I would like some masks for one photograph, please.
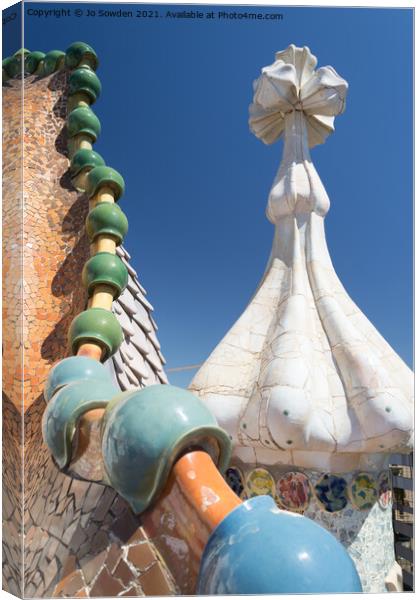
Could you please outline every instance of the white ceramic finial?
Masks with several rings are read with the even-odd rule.
[[[348,86],[347,82],[339,76],[331,66],[323,67],[315,71],[317,60],[307,47],[298,48],[291,44],[286,50],[277,53],[275,63],[262,69],[261,76],[254,83],[254,98],[250,108],[250,128],[257,137],[267,144],[271,144],[284,135],[286,126],[285,116],[294,111],[303,111],[308,131],[309,148],[324,142],[326,138],[334,129],[334,118],[345,110],[345,102]]]
[[[347,471],[366,468],[370,461],[386,461],[384,453],[409,451],[412,446],[413,414],[412,373],[348,296],[333,268],[325,240],[324,217],[329,207],[329,198],[309,156],[309,147],[323,142],[333,128],[333,118],[344,110],[347,84],[330,66],[315,70],[316,59],[307,48],[291,47],[277,54],[275,64],[263,69],[260,78],[254,83],[254,101],[250,109],[250,125],[253,132],[266,143],[271,143],[284,136],[283,158],[269,195],[267,215],[276,228],[271,255],[263,279],[245,311],[200,369],[189,387],[209,405],[219,422],[232,436],[235,446],[235,455],[246,463],[281,464],[332,471]]]
[[[317,214],[325,215],[329,208],[329,199],[310,158],[309,148],[324,142],[326,138],[334,129],[334,117],[344,112],[348,83],[329,66],[315,70],[317,60],[307,47],[299,48],[292,45],[285,50],[276,54],[276,61],[271,65],[262,69],[261,76],[254,83],[254,98],[250,108],[250,117],[249,122],[252,132],[265,143],[272,143],[280,138],[284,139],[283,159],[270,193],[267,209],[267,216],[274,225],[287,214],[297,214],[314,210]]]

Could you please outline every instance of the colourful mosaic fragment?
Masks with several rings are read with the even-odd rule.
[[[227,469],[225,474],[225,478],[228,484],[233,491],[240,497],[244,491],[244,483],[243,476],[241,472],[237,467],[231,467]]]
[[[373,507],[378,497],[378,492],[375,480],[369,473],[359,473],[353,480],[349,488],[352,502],[359,510],[367,510]]]
[[[382,509],[386,509],[391,504],[392,500],[392,492],[390,484],[389,473],[388,471],[384,471],[379,474],[378,480],[378,501],[379,505]]]
[[[311,489],[308,477],[303,472],[288,472],[281,477],[278,481],[276,487],[278,498],[282,507],[288,510],[302,512],[308,507],[311,495]]]
[[[248,473],[246,480],[246,490],[250,498],[260,495],[269,495],[275,498],[275,483],[273,478],[270,473],[265,469],[261,468],[257,468]]]
[[[324,474],[319,480],[315,487],[316,496],[323,506],[324,509],[329,512],[336,512],[342,510],[347,505],[348,501],[346,493],[346,482],[344,478],[329,474]]]

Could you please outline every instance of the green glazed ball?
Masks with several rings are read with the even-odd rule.
[[[98,58],[96,53],[91,46],[83,42],[74,42],[66,51],[66,66],[72,69],[77,68],[82,60],[84,59],[88,61],[90,67],[95,71],[98,66]]]
[[[83,133],[87,135],[95,142],[101,131],[101,126],[98,118],[89,107],[83,107],[85,106],[76,108],[70,112],[67,122],[68,132],[68,137],[73,137],[79,134]],[[102,166],[97,168],[103,168]]]
[[[28,49],[22,48],[20,49],[14,53],[14,56],[25,56],[31,52]]]
[[[99,79],[95,73],[92,70],[84,68],[78,68],[70,74],[69,83],[69,96],[73,95],[79,92],[84,92],[89,98],[92,104],[96,101],[101,92],[101,84]]]
[[[22,48],[15,52],[12,57],[6,58],[3,62],[3,67],[6,63],[7,67],[7,73],[10,77],[14,77],[21,73],[22,69],[22,60],[25,61],[26,54],[29,54],[29,50]]]
[[[7,81],[11,76],[9,70],[13,59],[12,57],[8,57],[2,60],[2,76],[5,81]]]
[[[25,56],[25,71],[30,74],[33,74],[37,69],[41,61],[45,60],[45,53],[39,51],[31,52]]]
[[[2,66],[8,77],[12,78],[18,75],[21,71],[21,63],[19,57],[15,56],[11,56],[13,57],[8,57],[2,61]]]
[[[105,355],[102,360],[103,361],[110,357],[117,351],[123,340],[123,334],[122,329],[115,315],[110,311],[100,308],[89,308],[74,318],[70,326],[68,334],[68,338],[73,354],[77,354],[78,347],[84,343],[96,343],[103,348]]]
[[[107,252],[98,252],[85,263],[82,273],[82,279],[83,285],[87,288],[89,296],[93,294],[94,290],[97,285],[104,284],[111,286],[114,291],[114,298],[118,297],[128,284],[128,273],[127,269],[121,260],[117,255]]]
[[[104,166],[105,162],[100,154],[92,150],[85,148],[78,150],[74,155],[71,160],[70,169],[70,173],[72,177],[76,177],[80,172],[90,170],[98,166]]]
[[[44,76],[50,75],[55,71],[61,68],[64,64],[65,53],[61,51],[57,50],[52,50],[45,55],[43,66],[43,72]]]
[[[128,221],[126,216],[117,204],[106,202],[99,202],[92,211],[88,214],[86,221],[86,231],[91,243],[100,235],[110,235],[115,238],[117,245],[121,244],[123,239],[127,233],[128,229]]]
[[[93,197],[100,189],[102,187],[110,187],[114,193],[114,198],[116,202],[123,194],[125,190],[125,185],[123,177],[115,170],[110,167],[104,166],[100,166],[91,170],[88,175],[86,185],[86,192],[89,198]]]

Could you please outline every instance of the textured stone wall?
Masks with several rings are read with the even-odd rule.
[[[46,78],[28,77],[25,81],[25,96],[23,134],[23,184],[24,206],[21,199],[22,179],[20,152],[21,128],[19,110],[21,95],[19,81],[8,82],[3,88],[4,116],[4,246],[4,361],[3,365],[4,389],[4,520],[3,585],[7,591],[27,597],[81,597],[131,595],[166,595],[175,593],[176,589],[170,573],[142,527],[141,520],[133,515],[127,504],[110,489],[98,484],[72,479],[58,470],[42,441],[41,420],[45,405],[42,393],[44,381],[52,365],[67,354],[66,334],[72,318],[85,308],[86,298],[79,278],[88,254],[88,242],[84,232],[84,222],[88,207],[87,198],[75,192],[68,175],[65,118],[67,72],[63,71]],[[22,516],[19,510],[22,491],[22,475],[25,486],[23,525],[25,544],[21,563]],[[24,429],[24,449],[21,448],[22,425]]]

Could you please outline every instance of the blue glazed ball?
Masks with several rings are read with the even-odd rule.
[[[162,490],[166,482],[173,464],[182,453],[190,448],[200,448],[209,453],[223,472],[229,464],[231,445],[228,435],[218,426],[216,420],[202,401],[186,390],[168,385],[154,385],[138,390],[130,390],[115,397],[108,405],[102,421],[102,450],[105,470],[110,484],[117,492],[127,500],[135,513],[139,514],[149,507]],[[214,448],[218,448],[217,455]]]
[[[43,438],[60,469],[66,467],[71,460],[72,452],[72,442],[76,429],[78,421],[85,412],[98,408],[105,408],[110,401],[117,393],[116,386],[105,379],[92,379],[88,381],[84,380],[72,382],[58,389],[49,402],[43,415],[42,426]]]
[[[202,557],[197,594],[204,595],[236,594],[331,593],[362,592],[362,587],[354,563],[345,549],[329,532],[306,517],[279,510],[270,496],[259,496],[246,501],[231,512],[211,534]]]
[[[80,356],[73,356],[62,360],[53,367],[48,376],[44,389],[44,397],[48,403],[57,390],[66,385],[73,382],[78,381],[100,380],[112,384],[111,375],[107,368],[99,362],[91,358]]]

